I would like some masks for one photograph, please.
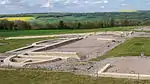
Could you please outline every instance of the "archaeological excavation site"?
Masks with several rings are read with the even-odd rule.
[[[72,72],[77,74],[94,76],[105,77],[123,78],[127,78],[138,79],[136,78],[144,79],[148,79],[150,78],[149,67],[143,66],[150,62],[150,58],[145,56],[144,57],[144,53],[136,57],[130,56],[126,56],[122,54],[122,56],[112,56],[104,58],[102,57],[104,57],[116,48],[125,43],[125,42],[135,38],[146,37],[146,38],[150,36],[150,34],[146,33],[129,31],[119,31],[111,32],[107,31],[109,32],[99,32],[87,33],[56,35],[43,36],[40,38],[50,37],[54,37],[51,39],[49,39],[35,42],[27,46],[5,52],[5,55],[9,55],[6,57],[1,57],[1,62],[0,66],[3,67],[23,68],[42,69],[46,69],[52,71]],[[20,38],[23,39],[28,37],[12,37],[6,39],[16,39]],[[29,35],[29,38],[37,38],[36,36],[34,37],[30,37]]]

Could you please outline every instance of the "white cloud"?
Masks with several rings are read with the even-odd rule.
[[[51,4],[47,3],[45,4],[44,4],[40,7],[46,7],[46,8],[51,6],[49,5]]]
[[[4,0],[0,2],[0,4],[2,4],[4,5],[10,2],[8,0]]]
[[[78,0],[74,0],[73,3],[78,3],[79,1]]]
[[[123,4],[125,3],[121,4],[123,6],[127,6],[129,4]]]
[[[51,6],[48,2],[48,0],[0,0],[0,13],[14,13],[31,12],[40,12],[44,11],[47,12],[49,7],[51,7],[51,11],[68,12],[82,12],[95,11],[99,12],[100,11],[108,11],[125,9],[140,8],[138,9],[143,8],[143,9],[147,7],[148,10],[148,8],[149,0],[49,0],[51,1]],[[140,3],[138,2],[140,1]]]
[[[85,4],[88,4],[90,2],[88,1],[84,1]]]
[[[40,6],[43,7],[47,8],[52,6],[52,5],[50,0],[46,0],[48,1],[44,4]]]
[[[105,6],[101,6],[101,8],[105,8]]]
[[[104,3],[107,4],[109,2],[106,0],[104,0]]]
[[[71,0],[66,0],[65,3],[65,5],[71,3]]]

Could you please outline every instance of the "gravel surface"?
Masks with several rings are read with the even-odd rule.
[[[91,73],[95,72],[95,67],[97,67],[93,65],[96,63],[92,62],[94,63],[90,62],[86,62],[80,61],[76,59],[70,59],[68,60],[63,60],[51,63],[37,64],[27,65],[24,67],[37,68],[44,68],[48,69],[52,71],[61,71],[68,72],[72,72],[80,74],[93,74]]]
[[[113,66],[109,69],[108,70],[107,72],[111,72],[124,73],[139,74],[137,73],[142,74],[149,74],[150,76],[150,66],[149,68],[150,61],[150,57],[119,57],[115,58],[110,58],[103,60],[97,64],[102,64],[106,65],[108,63],[112,65]]]
[[[150,66],[149,68],[150,61],[150,57],[117,57],[115,58],[108,58],[100,61],[94,62],[80,61],[75,59],[63,60],[51,63],[39,64],[30,65],[30,68],[46,68],[53,71],[57,71],[74,72],[79,74],[92,75],[90,74],[95,74],[107,64],[111,64],[113,66],[106,71],[106,72],[119,73],[123,73],[138,74],[138,73],[141,74],[149,74],[150,76]]]
[[[150,31],[150,27],[141,27],[143,28],[138,28],[134,30],[143,31]]]
[[[110,36],[108,35],[104,36],[106,35],[98,35],[96,36],[89,36],[89,37],[79,41],[77,41],[73,43],[68,44],[63,46],[61,46],[57,48],[49,50],[44,51],[47,52],[56,52],[54,51],[63,52],[77,52],[79,56],[86,56],[88,59],[95,58],[98,56],[102,55],[106,52],[110,50],[121,43],[121,41],[125,40],[124,39],[119,37],[118,35],[118,37],[114,36],[114,37],[111,35]],[[112,40],[98,40],[97,38],[116,38],[117,40],[116,42],[112,42]]]

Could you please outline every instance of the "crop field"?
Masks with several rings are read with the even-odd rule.
[[[137,38],[133,38],[129,40],[128,40],[122,44],[115,48],[110,51],[103,56],[93,59],[94,60],[99,60],[111,57],[115,57],[126,56],[140,56],[141,52],[144,52],[145,56],[150,56],[149,47],[150,49],[150,38],[148,37],[135,37]]]
[[[0,20],[6,19],[7,20],[12,21],[19,20],[26,21],[33,20],[35,18],[33,17],[6,17],[4,18],[0,18]]]
[[[18,70],[16,71],[0,71],[0,83],[3,84],[149,84],[150,82],[150,81],[142,80],[144,81],[140,80],[123,79],[106,78],[101,78],[91,77],[87,76],[75,75],[71,73],[57,72],[45,72],[31,71],[21,70],[23,71]]]
[[[102,20],[102,17],[84,17],[86,16],[79,17],[69,16],[66,16],[62,17],[43,17],[36,19],[38,20],[47,21],[52,23],[59,22],[61,20],[66,21],[64,22],[69,22],[72,21],[70,22],[79,21],[92,21],[96,20],[94,21],[98,20]]]
[[[89,21],[96,20],[106,20],[112,18],[114,18],[116,20],[131,19],[129,20],[142,20],[142,22],[145,18],[146,16],[149,21],[150,19],[150,15],[149,17],[150,12],[149,11],[145,12],[139,12],[137,11],[136,13],[136,10],[122,10],[119,12],[112,12],[96,13],[55,13],[47,14],[49,13],[37,14],[39,13],[35,14],[28,14],[33,16],[36,17],[41,16],[37,19],[48,20],[49,22],[53,21],[51,22],[56,22],[58,20],[69,21],[67,20],[78,21],[84,21],[91,20]],[[129,15],[128,16],[128,17],[125,16]],[[26,15],[28,15],[27,13]],[[125,13],[126,12],[128,13]],[[45,16],[47,17],[44,17]]]
[[[21,36],[26,36],[41,35],[47,35],[62,34],[77,33],[81,33],[94,32],[109,31],[129,31],[137,27],[133,26],[129,26],[131,27],[117,27],[105,28],[91,29],[70,29],[56,30],[31,30],[17,31],[6,31],[8,30],[4,31],[0,31],[0,37],[6,37]]]

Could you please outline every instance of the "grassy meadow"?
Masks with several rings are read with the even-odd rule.
[[[93,59],[91,60],[99,60],[111,57],[115,57],[126,56],[140,56],[141,52],[144,52],[145,56],[150,56],[150,38],[148,37],[138,37],[130,39],[123,43],[118,46],[107,53],[103,56]]]
[[[147,80],[140,81],[128,79],[122,79],[106,78],[99,78],[87,76],[75,75],[71,73],[59,72],[44,72],[32,71],[19,70],[15,71],[0,71],[0,83],[3,84],[149,84],[150,82],[150,81],[145,81]]]
[[[7,51],[15,49],[29,45],[33,43],[34,42],[41,41],[42,40],[53,39],[51,38],[37,38],[33,39],[20,39],[6,40],[0,40],[0,44],[3,43],[7,43],[7,44],[0,46],[0,53],[3,53]]]

